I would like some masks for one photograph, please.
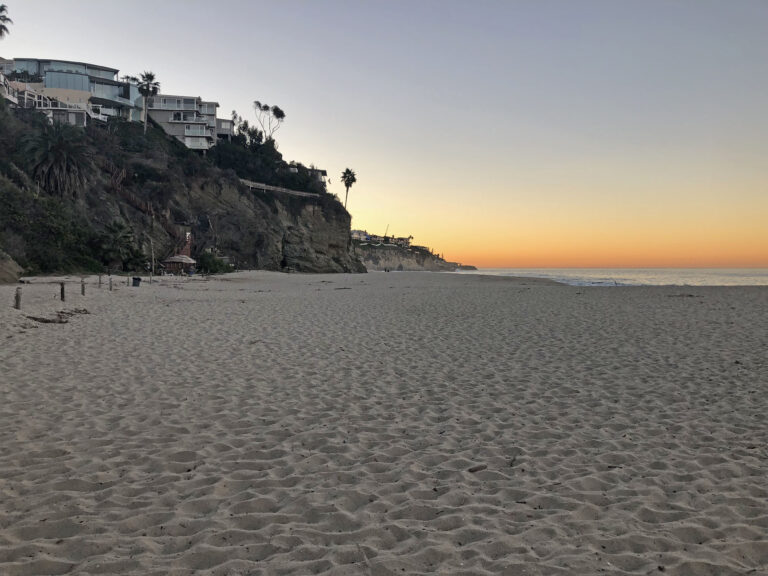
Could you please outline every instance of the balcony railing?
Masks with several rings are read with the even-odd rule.
[[[98,120],[103,122],[107,122],[109,120],[110,116],[114,116],[114,114],[105,114],[100,111],[98,113],[89,106],[88,111],[88,116],[92,119]]]
[[[152,99],[150,98],[148,102],[148,109],[167,110],[184,110],[197,111],[197,106],[193,103],[187,103],[172,101],[168,101],[164,103],[158,99]]]
[[[185,136],[198,137],[203,137],[208,136],[208,130],[203,126],[186,126],[185,129]]]
[[[95,92],[91,89],[91,98],[98,100],[107,101],[111,103],[116,103],[122,105],[122,106],[133,107],[133,103],[129,99],[119,96],[101,92]]]
[[[1,95],[8,101],[18,106],[18,93],[15,91],[10,91],[6,92],[2,90],[0,90],[0,95]]]
[[[206,138],[202,137],[185,137],[184,142],[187,147],[191,149],[196,149],[205,150],[211,147]]]
[[[179,117],[174,117],[176,113],[169,115],[169,122],[180,123],[191,123],[203,125],[205,124],[205,119],[199,116],[192,114],[188,113],[184,113]]]

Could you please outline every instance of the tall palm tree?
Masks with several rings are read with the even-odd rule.
[[[348,168],[341,174],[341,179],[346,189],[344,208],[346,209],[348,194],[350,188],[356,181],[356,176],[354,171]]]
[[[4,4],[0,4],[0,38],[2,38],[9,33],[7,26],[7,24],[12,24],[13,22],[7,15],[7,6]]]
[[[143,97],[143,110],[144,134],[146,134],[147,128],[147,115],[148,97],[158,95],[160,87],[160,83],[157,81],[154,73],[150,71],[145,71],[140,76],[137,83],[139,92]]]
[[[90,164],[90,160],[81,130],[63,123],[56,123],[46,126],[39,132],[25,139],[25,152],[30,160],[33,175],[36,180],[48,193],[58,195],[63,198],[66,194],[75,197],[86,182]]]

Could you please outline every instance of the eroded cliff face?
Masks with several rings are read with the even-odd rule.
[[[402,248],[402,247],[353,243],[352,254],[362,262],[368,270],[381,271],[385,270],[396,271],[453,271],[457,269],[457,263],[447,262],[439,257],[424,250]]]
[[[303,272],[366,272],[364,265],[350,254],[350,217],[346,211],[329,203],[324,204],[315,201],[311,201],[297,210],[295,204],[292,211],[281,207],[278,211],[279,218],[284,227],[281,247],[282,253],[280,267]],[[279,199],[275,199],[277,204],[281,204]]]
[[[234,179],[208,178],[189,182],[189,188],[169,198],[167,208],[163,216],[171,225],[157,226],[157,215],[153,224],[152,214],[142,213],[140,203],[132,209],[130,218],[136,228],[140,228],[139,238],[151,238],[167,254],[177,248],[182,238],[168,233],[174,228],[192,232],[192,257],[208,249],[228,258],[240,269],[247,268],[284,271],[334,273],[339,272],[366,272],[365,266],[350,253],[350,216],[332,195],[324,195],[313,198],[299,197],[269,192],[252,192]],[[141,247],[146,254],[149,247],[145,241]]]
[[[237,198],[231,197],[229,212],[221,214],[218,224],[216,215],[209,223],[207,215],[210,207],[205,205],[204,194],[192,199],[191,212],[196,215],[197,225],[193,231],[196,252],[215,246],[219,252],[234,259],[239,267],[284,271],[311,272],[366,272],[365,268],[350,252],[350,216],[333,197],[303,198],[267,192],[263,193],[226,190],[218,199],[219,206],[223,195],[237,193]],[[203,213],[207,214],[205,218],[199,217]]]

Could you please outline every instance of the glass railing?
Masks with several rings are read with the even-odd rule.
[[[190,104],[178,103],[174,101],[168,101],[164,103],[159,100],[155,99],[149,99],[148,104],[148,108],[152,109],[171,110],[197,110],[197,108],[194,104]]]
[[[207,131],[204,127],[196,126],[191,127],[185,127],[185,136],[207,136]]]
[[[93,90],[93,86],[91,90],[92,97],[107,100],[127,106],[133,107],[133,103],[128,99],[117,95],[113,92],[109,91],[94,89]]]
[[[205,138],[187,137],[184,140],[185,145],[189,148],[194,149],[205,149],[209,148],[209,143]]]
[[[191,114],[185,113],[178,116],[175,114],[171,114],[169,118],[169,122],[175,122],[198,123],[202,123],[205,121],[201,117]]]

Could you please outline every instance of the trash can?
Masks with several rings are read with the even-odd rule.
[[[132,282],[132,286],[135,287],[140,287],[141,279],[142,281],[141,277],[133,277]]]

